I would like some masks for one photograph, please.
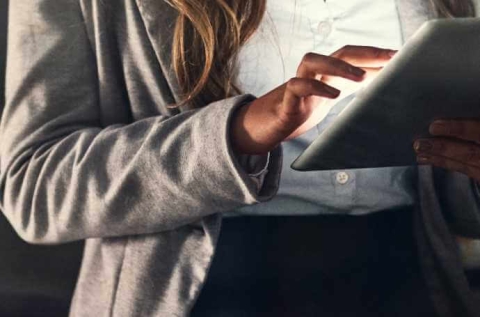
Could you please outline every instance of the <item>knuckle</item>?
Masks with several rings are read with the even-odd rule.
[[[351,46],[349,45],[347,45],[342,47],[333,54],[331,55],[337,58],[341,58],[345,57],[346,53],[347,52],[351,50]]]
[[[288,80],[287,85],[287,89],[292,90],[296,90],[301,87],[301,91],[307,90],[311,91],[316,89],[316,80],[295,77]]]
[[[301,62],[298,67],[297,69],[296,76],[296,77],[300,77],[304,76],[304,74],[308,72],[308,68],[305,63]]]
[[[480,152],[478,146],[474,145],[469,145],[467,151],[465,158],[466,161],[477,164],[480,162]]]
[[[302,64],[306,64],[311,63],[313,59],[317,56],[317,54],[310,52],[309,52],[305,54],[302,59]]]
[[[306,82],[307,89],[310,91],[312,91],[316,90],[317,86],[317,84],[314,80],[310,80]]]
[[[360,47],[353,45],[344,45],[341,50],[342,56],[346,56],[354,54],[354,53],[360,49]]]
[[[299,78],[295,77],[289,79],[286,86],[287,86],[287,89],[293,89],[297,86],[299,82]]]

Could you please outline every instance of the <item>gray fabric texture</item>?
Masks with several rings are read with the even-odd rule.
[[[217,101],[200,110],[167,108],[178,99],[179,91],[171,65],[171,32],[176,14],[164,0],[122,0],[105,2],[101,0],[17,0],[10,3],[9,14],[6,101],[0,124],[0,207],[19,235],[29,243],[48,244],[87,239],[81,270],[71,308],[71,316],[186,316],[192,307],[205,279],[215,248],[221,222],[220,213],[271,199],[278,189],[282,158],[281,147],[272,152],[267,174],[260,192],[233,155],[229,142],[229,121],[234,110],[255,97],[244,95]],[[422,20],[422,7],[429,1],[397,0],[407,4],[400,12],[404,29],[409,34],[408,21],[415,16]],[[429,199],[437,199],[428,185]]]
[[[480,316],[480,294],[478,289],[473,289],[468,280],[463,268],[458,246],[455,240],[454,232],[468,236],[480,237],[480,225],[477,224],[475,233],[471,232],[474,221],[462,228],[462,223],[446,221],[446,215],[454,213],[469,216],[467,215],[479,211],[478,203],[472,204],[468,212],[462,213],[466,209],[465,203],[454,199],[442,205],[442,198],[450,196],[444,179],[439,178],[445,171],[426,166],[418,169],[420,204],[414,220],[415,235],[417,242],[420,262],[426,283],[429,288],[431,297],[439,316],[451,317],[456,316],[462,316],[469,317]],[[476,183],[472,181],[463,175],[455,173],[448,173],[449,180],[459,188],[464,188],[465,197],[476,192]]]
[[[164,32],[174,17],[170,8],[164,1],[63,1],[12,1],[9,11],[6,100],[0,127],[1,209],[19,235],[28,242],[47,244],[87,239],[81,271],[71,310],[71,316],[185,316],[197,293],[211,259],[220,223],[218,213],[272,198],[278,186],[281,148],[273,151],[268,174],[260,193],[233,156],[228,137],[229,119],[237,107],[254,98],[250,94],[216,102],[200,110],[183,109],[179,112],[167,108],[176,94],[171,88],[173,78],[164,55],[169,51],[164,42],[171,32]]]

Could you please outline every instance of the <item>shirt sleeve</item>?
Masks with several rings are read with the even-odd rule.
[[[240,155],[238,159],[240,164],[248,175],[250,179],[256,186],[258,193],[261,189],[262,188],[265,177],[268,172],[268,168],[270,161],[271,152],[269,152],[265,155]]]

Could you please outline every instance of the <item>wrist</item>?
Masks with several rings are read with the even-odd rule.
[[[255,111],[254,101],[237,108],[233,114],[230,129],[230,138],[233,150],[236,154],[241,155],[245,154],[250,155],[266,155],[278,145],[280,141],[275,142],[269,139],[267,131],[268,131],[267,125],[269,120]]]

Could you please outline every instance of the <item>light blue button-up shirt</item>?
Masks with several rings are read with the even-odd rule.
[[[296,70],[304,54],[311,52],[327,55],[346,45],[366,45],[396,49],[402,45],[401,28],[394,0],[329,0],[325,2],[317,0],[275,0],[267,2],[267,12],[263,21],[256,33],[240,52],[238,63],[238,84],[245,92],[260,96],[295,76]],[[284,155],[282,175],[277,196],[271,201],[253,206],[242,207],[229,215],[306,215],[339,213],[352,214],[362,214],[404,206],[413,204],[415,194],[413,185],[415,167],[378,168],[357,170],[300,172],[291,169],[290,165],[327,126],[334,123],[334,119],[353,97],[349,97],[341,101],[329,111],[324,120],[317,126],[296,139],[282,143]]]

